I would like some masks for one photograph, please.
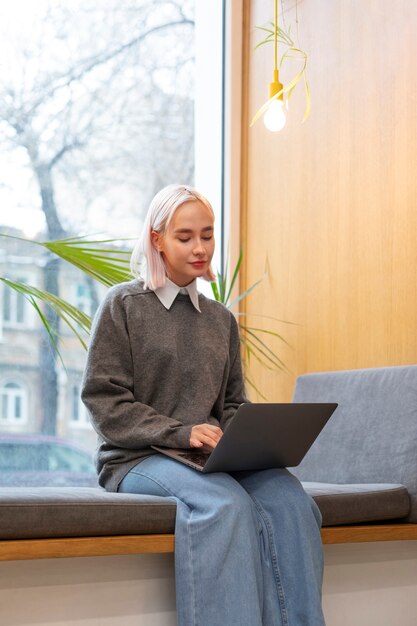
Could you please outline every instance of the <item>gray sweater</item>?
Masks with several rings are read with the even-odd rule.
[[[152,290],[145,290],[138,279],[111,288],[97,312],[94,322],[83,383],[82,398],[89,411],[93,425],[99,436],[99,442],[96,460],[100,484],[110,491],[116,491],[121,480],[135,464],[154,453],[150,445],[188,448],[192,425],[208,422],[225,429],[240,403],[246,402],[242,372],[238,328],[234,315],[221,304],[199,294],[200,314],[193,306],[188,295],[179,294],[169,311],[164,307]]]

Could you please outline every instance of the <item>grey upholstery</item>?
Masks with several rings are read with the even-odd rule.
[[[98,488],[46,488],[0,488],[0,539],[26,539],[139,534],[161,534],[174,532],[176,505],[173,499],[129,494],[108,493]],[[365,485],[366,489],[356,486],[320,485],[305,482],[304,487],[315,499],[322,513],[324,525],[369,521],[391,517],[400,517],[408,513],[409,505],[407,490],[399,485]]]
[[[367,483],[395,483],[404,485],[409,491],[411,506],[405,521],[417,523],[417,366],[404,366],[301,375],[297,380],[294,398],[296,402],[338,402],[339,406],[299,467],[292,469],[293,473],[302,481],[344,484]]]
[[[407,490],[403,485],[377,484],[365,484],[343,485],[307,482],[303,482],[303,487],[314,499],[318,505],[322,515],[322,526],[329,526],[356,523],[363,523],[375,521],[390,520],[406,517],[409,513],[410,507],[410,498]]]
[[[109,493],[99,488],[47,488],[7,488],[0,488],[0,539],[18,539],[117,535],[132,534],[161,534],[174,532],[176,505],[174,499],[128,494]]]

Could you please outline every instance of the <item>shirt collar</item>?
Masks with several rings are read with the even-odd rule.
[[[165,308],[169,310],[178,294],[179,293],[188,294],[195,309],[199,312],[201,312],[199,305],[199,301],[197,287],[197,283],[196,279],[186,286],[182,288],[175,284],[168,277],[166,280],[165,285],[154,290],[156,295]]]

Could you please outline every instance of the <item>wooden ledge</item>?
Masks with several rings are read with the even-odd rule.
[[[321,529],[321,533],[323,544],[334,544],[346,543],[369,542],[394,541],[409,540],[417,540],[417,524],[412,524],[400,523],[398,524],[377,524],[361,525],[343,526],[325,527]]]
[[[14,540],[0,540],[0,560],[24,560],[54,558],[100,556],[158,553],[168,553],[174,551],[174,534],[164,535],[133,535],[73,538],[36,539]]]
[[[51,558],[80,557],[164,553],[174,553],[174,534],[165,534],[163,535],[138,535],[45,539],[5,540],[0,540],[0,561],[44,559]],[[329,544],[413,540],[417,540],[417,524],[377,524],[371,525],[326,527],[321,530],[323,544]]]

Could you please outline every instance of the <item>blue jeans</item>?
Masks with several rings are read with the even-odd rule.
[[[325,626],[321,605],[321,591],[323,564],[320,530],[321,516],[316,504],[304,491],[298,480],[286,470],[278,469],[250,472],[202,474],[163,455],[154,455],[139,463],[128,473],[119,486],[119,492],[155,495],[175,498],[177,505],[175,540],[175,565],[177,620],[178,626]]]

